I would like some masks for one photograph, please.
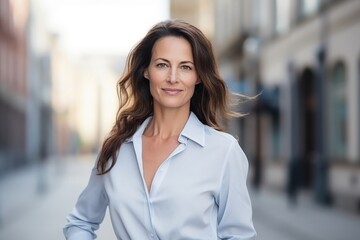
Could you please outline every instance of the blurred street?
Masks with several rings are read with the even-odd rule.
[[[328,208],[321,206],[315,204],[313,200],[307,197],[300,199],[297,205],[293,206],[289,203],[283,194],[278,194],[263,189],[262,192],[252,193],[252,200],[254,211],[253,215],[255,227],[258,233],[258,239],[263,240],[337,240],[356,240],[360,234],[360,216],[346,213],[335,208]]]
[[[49,164],[43,168],[43,172],[35,168],[22,169],[18,173],[10,175],[9,178],[2,179],[0,185],[0,217],[1,221],[0,228],[0,239],[3,240],[56,240],[64,239],[62,229],[66,221],[66,216],[72,209],[81,190],[86,186],[88,179],[95,157],[91,155],[79,157],[70,157],[66,159],[58,159],[61,165],[57,164],[55,160],[48,160]],[[101,228],[98,232],[98,239],[116,239],[114,235],[108,214]],[[44,191],[39,193],[37,183],[40,173],[42,181],[47,182]]]
[[[80,192],[86,185],[95,157],[91,155],[77,157],[69,157],[65,159],[49,160],[41,172],[35,168],[22,169],[6,178],[2,179],[0,192],[1,200],[0,205],[1,212],[0,240],[27,240],[31,239],[44,240],[52,240],[63,239],[62,228],[65,223],[66,214],[71,210]],[[282,194],[272,192],[268,190],[262,190],[258,192],[251,191],[254,211],[254,221],[258,234],[258,239],[275,240],[353,240],[360,235],[360,216],[343,212],[334,208],[327,208],[319,206],[305,196],[299,198],[298,204],[294,206],[289,205],[286,198]],[[108,214],[98,233],[98,239],[104,239],[108,240],[115,239]],[[37,184],[38,176],[47,183],[39,193]]]

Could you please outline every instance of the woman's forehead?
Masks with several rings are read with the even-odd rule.
[[[179,58],[187,58],[187,60],[191,60],[193,59],[192,52],[192,48],[190,44],[186,39],[182,37],[172,36],[168,36],[160,38],[156,41],[153,47],[152,52],[152,58],[165,58],[169,57],[174,58],[174,57]]]

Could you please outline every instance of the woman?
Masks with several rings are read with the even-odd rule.
[[[156,24],[132,51],[128,57],[126,71],[118,83],[120,103],[115,125],[103,145],[87,186],[80,196],[74,209],[68,217],[64,232],[67,239],[93,239],[108,207],[115,233],[118,239],[163,239],[167,240],[186,239],[254,239],[256,235],[253,225],[251,204],[246,184],[248,165],[246,157],[235,139],[230,135],[221,131],[220,117],[235,115],[228,108],[229,93],[223,80],[219,77],[210,43],[200,30],[189,24],[181,21],[166,21]]]

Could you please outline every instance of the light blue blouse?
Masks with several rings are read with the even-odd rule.
[[[246,157],[235,138],[229,134],[215,130],[201,123],[193,112],[187,122],[178,139],[180,144],[160,166],[155,175],[149,193],[143,176],[142,155],[142,134],[150,119],[145,120],[133,136],[121,145],[116,164],[110,172],[104,175],[96,175],[96,168],[93,169],[87,186],[80,195],[75,207],[67,218],[68,222],[63,229],[67,240],[86,240],[96,238],[95,233],[103,219],[108,206],[114,231],[118,239],[143,240],[147,239],[168,240],[193,239],[202,240],[229,239],[236,240],[255,239],[256,233],[252,220],[252,207],[246,184],[248,168],[248,162]]]

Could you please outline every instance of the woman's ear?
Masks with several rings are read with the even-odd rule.
[[[196,85],[201,83],[201,80],[198,78],[197,77],[196,84]]]
[[[145,68],[144,75],[143,74],[144,78],[148,79],[149,80],[148,70],[146,69]]]

